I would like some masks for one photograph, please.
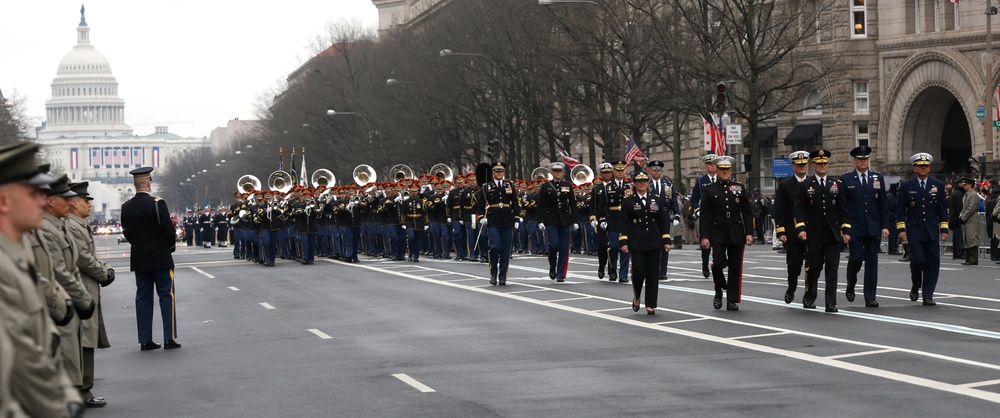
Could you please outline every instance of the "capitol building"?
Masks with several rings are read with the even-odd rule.
[[[173,158],[183,158],[187,152],[212,146],[209,138],[184,138],[168,132],[167,126],[157,126],[153,134],[138,137],[125,122],[125,101],[118,96],[118,83],[112,72],[109,61],[90,42],[90,30],[81,7],[81,17],[77,32],[77,44],[61,60],[51,86],[51,99],[46,102],[46,121],[37,133],[37,140],[56,174],[66,173],[73,182],[90,181],[90,191],[95,197],[93,212],[95,218],[116,219],[122,203],[134,195],[134,189],[129,171],[140,166],[166,167]]]

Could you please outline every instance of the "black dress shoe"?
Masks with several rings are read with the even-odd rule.
[[[713,298],[713,308],[717,310],[722,308],[722,292],[717,290]]]
[[[727,305],[726,310],[729,311],[738,311],[739,309],[738,305],[734,302],[728,302]]]
[[[602,269],[598,271],[598,276],[599,280],[603,280],[605,274],[602,267]],[[999,262],[998,264],[1000,264]]]
[[[634,312],[638,312],[640,308],[640,304],[636,303],[633,303],[632,306],[632,308]]]
[[[175,340],[172,339],[170,340],[165,341],[164,345],[164,349],[172,349],[181,348],[181,344],[179,343]]]
[[[143,343],[139,346],[141,351],[145,351],[159,349],[162,347],[160,345],[154,342],[145,342],[147,343]]]
[[[709,268],[707,266],[703,266],[702,272],[705,279],[709,278],[710,274]]]
[[[495,285],[497,284],[497,280],[496,277],[491,277],[490,279],[490,283],[491,285]]]
[[[794,291],[787,291],[784,295],[784,301],[786,304],[790,304],[794,299]]]
[[[826,307],[825,312],[832,313],[834,313],[839,312],[839,311],[836,305],[834,304],[827,304]]]
[[[910,289],[909,296],[910,300],[914,302],[918,300],[918,288],[915,287]]]
[[[804,301],[803,302],[803,308],[808,309],[816,309],[815,302],[810,300],[806,300]]]
[[[609,279],[612,283],[613,282],[618,280],[617,272],[613,271],[609,271]]]
[[[554,280],[556,280],[556,282],[564,282],[565,280],[566,279],[562,277],[558,277]]]
[[[933,299],[924,299],[922,303],[923,306],[936,306],[936,304]]]
[[[653,309],[647,309],[647,315],[653,315],[655,314],[655,310]]]
[[[499,284],[501,286],[506,286],[507,282],[506,284],[506,281],[500,281]]]
[[[556,274],[557,273],[549,271],[549,276],[550,280],[555,280],[556,278]]]
[[[629,279],[625,277],[623,277],[619,279],[619,283],[629,283]]]
[[[845,293],[845,294],[847,301],[852,302],[855,300],[855,291],[853,285],[852,287],[848,287]]]
[[[85,404],[87,408],[92,408],[103,407],[107,405],[107,401],[102,398],[92,397],[90,399],[86,400]]]
[[[865,305],[866,307],[871,308],[875,308],[879,307],[879,305],[877,301],[875,300],[866,300]]]

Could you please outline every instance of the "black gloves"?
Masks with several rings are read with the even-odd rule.
[[[69,418],[83,418],[85,411],[85,409],[81,403],[77,402],[67,402],[67,407],[69,414]]]
[[[66,313],[63,318],[56,322],[56,326],[65,326],[71,321],[75,314],[74,302],[70,299],[66,299],[65,302],[67,308]]]
[[[115,278],[115,272],[113,268],[108,268],[107,273],[107,279],[105,282],[100,284],[101,287],[105,287],[110,285],[114,282]]]
[[[84,310],[77,309],[77,312],[81,320],[86,320],[92,317],[96,309],[96,302],[92,301],[90,305]]]

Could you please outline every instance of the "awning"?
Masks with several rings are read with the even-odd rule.
[[[822,125],[818,124],[812,124],[808,125],[801,125],[795,126],[791,132],[784,138],[784,145],[798,146],[821,145],[822,139]]]
[[[776,147],[777,127],[758,127],[758,139],[759,137],[761,147]],[[743,146],[748,148],[751,146],[750,141],[750,135],[749,132],[743,139]]]

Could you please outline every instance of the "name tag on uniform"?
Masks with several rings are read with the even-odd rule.
[[[634,204],[634,210],[638,211],[642,209],[642,205],[638,202]]]

